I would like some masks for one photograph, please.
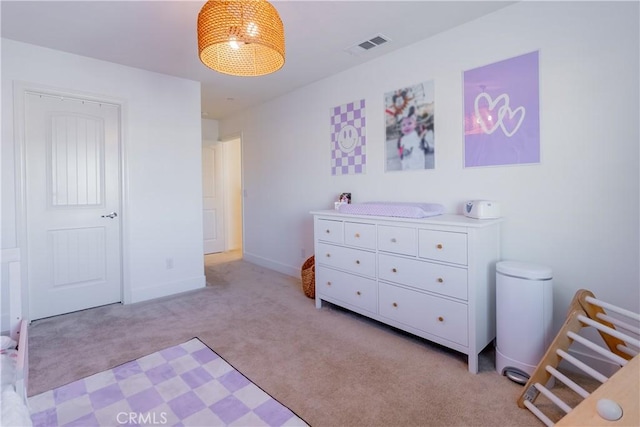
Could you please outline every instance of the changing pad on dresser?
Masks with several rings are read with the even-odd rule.
[[[339,206],[338,211],[342,213],[365,215],[386,216],[394,217],[417,218],[422,218],[444,214],[444,208],[441,204],[425,203],[386,202],[364,202],[366,203],[343,204]]]

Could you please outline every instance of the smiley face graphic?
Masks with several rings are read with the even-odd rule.
[[[338,135],[337,140],[339,147],[343,152],[348,153],[352,152],[358,144],[359,138],[359,132],[354,126],[350,125],[345,125],[340,131]]]

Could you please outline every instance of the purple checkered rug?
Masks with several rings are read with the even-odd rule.
[[[149,355],[63,386],[29,398],[29,405],[34,426],[76,426],[80,427],[101,426],[165,426],[308,426],[303,420],[245,377],[198,339],[194,338],[187,342]]]

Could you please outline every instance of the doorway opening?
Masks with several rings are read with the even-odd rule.
[[[203,141],[203,210],[204,246],[205,264],[226,262],[242,258],[243,248],[242,160],[241,155],[241,137],[237,137],[216,142]]]

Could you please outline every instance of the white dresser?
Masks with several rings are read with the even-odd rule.
[[[446,214],[424,219],[415,219],[343,214],[333,210],[311,212],[314,216],[314,244],[316,271],[316,307],[320,308],[324,300],[468,355],[468,370],[475,374],[478,370],[478,355],[495,337],[495,265],[500,256],[500,220],[477,220],[458,215]]]

